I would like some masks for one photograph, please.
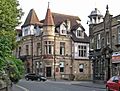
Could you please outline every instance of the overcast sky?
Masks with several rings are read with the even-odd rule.
[[[106,6],[108,3],[110,13],[114,16],[119,15],[120,13],[120,0],[18,0],[20,4],[20,6],[23,10],[24,14],[25,13],[23,17],[22,18],[22,23],[23,21],[22,25],[24,23],[25,19],[27,16],[30,10],[31,9],[33,8],[36,12],[39,19],[40,20],[44,19],[45,18],[46,10],[47,12],[48,2],[50,2],[50,3],[49,7],[50,5],[51,12],[59,13],[64,14],[79,16],[80,20],[81,18],[81,23],[85,29],[87,34],[88,34],[89,29],[87,24],[86,24],[88,19],[89,20],[88,16],[91,12],[93,10],[96,8],[98,8],[98,11],[99,9],[101,13],[104,17],[104,15],[106,11]]]

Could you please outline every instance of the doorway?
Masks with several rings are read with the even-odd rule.
[[[46,67],[46,77],[51,77],[51,67]]]

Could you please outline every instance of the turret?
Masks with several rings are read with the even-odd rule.
[[[42,24],[40,23],[38,18],[34,9],[31,9],[24,23],[21,28],[22,28],[22,36],[32,35],[37,34],[41,33],[40,32],[40,26],[42,26]]]
[[[90,18],[90,24],[97,24],[101,22],[102,22],[103,18],[103,16],[97,8],[95,8],[95,11],[94,9],[88,17]]]
[[[52,15],[50,8],[49,10],[49,5],[48,3],[48,7],[46,15],[43,26],[43,36],[46,35],[44,36],[49,35],[53,35],[54,37],[55,33],[55,26]]]

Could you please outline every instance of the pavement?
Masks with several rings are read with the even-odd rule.
[[[72,85],[80,86],[89,87],[96,88],[105,89],[105,87],[106,89],[105,84],[99,83],[94,83],[91,81],[73,81],[59,80],[54,81],[56,80],[50,80],[47,82],[56,83],[62,83]],[[24,88],[16,84],[13,84],[12,91],[29,91]]]
[[[92,81],[75,81],[61,80],[55,80],[57,81],[53,80],[52,79],[53,82],[60,83],[68,84],[73,85],[80,86],[89,87],[96,88],[105,89],[106,87],[107,86],[103,83],[96,83]]]
[[[81,81],[77,83],[74,82],[70,84],[80,86],[89,87],[96,88],[105,89],[106,87],[106,85],[102,83],[94,83],[91,81]]]

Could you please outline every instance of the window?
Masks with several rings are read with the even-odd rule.
[[[120,27],[117,28],[118,32],[118,44],[120,44]]]
[[[24,35],[28,35],[28,29],[25,29],[24,31]]]
[[[110,39],[109,32],[106,32],[107,42],[108,45],[110,43]]]
[[[60,55],[64,55],[65,53],[65,43],[64,42],[60,42]]]
[[[26,45],[26,55],[29,55],[29,47],[30,46]]]
[[[79,64],[79,72],[84,72],[84,64]]]
[[[22,32],[21,30],[18,34],[18,37],[21,37],[22,36]]]
[[[37,43],[37,56],[40,55],[41,50],[40,47],[40,43]]]
[[[66,35],[67,32],[66,28],[66,24],[64,23],[62,23],[60,27],[60,34],[65,35]]]
[[[84,36],[84,32],[80,26],[75,32],[76,33],[76,37],[81,38],[85,37]]]
[[[53,50],[54,42],[52,41],[46,41],[44,42],[45,48],[45,54],[53,54]]]
[[[99,49],[101,47],[100,40],[100,34],[98,34],[97,37],[97,48]]]
[[[77,37],[81,37],[82,35],[82,34],[81,30],[77,30],[76,33],[77,31]]]
[[[62,34],[65,34],[66,32],[66,30],[62,30]]]
[[[102,38],[101,43],[101,47],[104,47],[104,38]]]
[[[93,17],[94,21],[95,24],[96,22],[96,17]]]
[[[79,45],[78,48],[78,56],[81,57],[87,57],[87,49],[85,45]]]
[[[21,54],[21,47],[19,47],[18,57],[19,56],[20,58]]]
[[[60,62],[60,72],[64,72],[64,62]]]

